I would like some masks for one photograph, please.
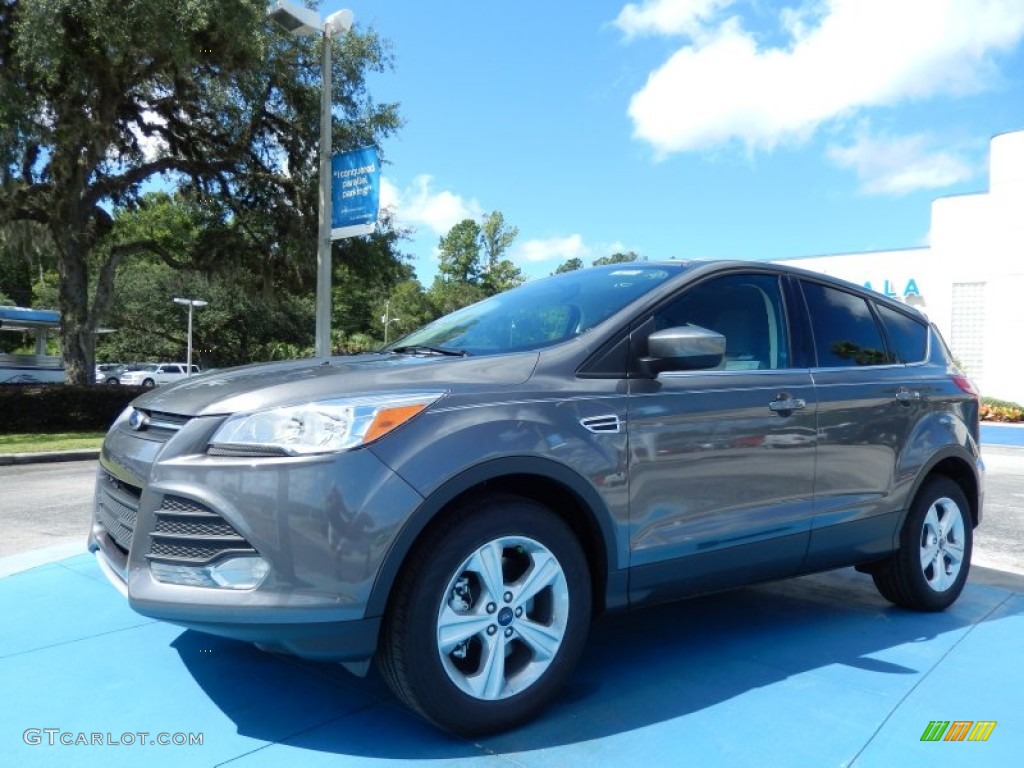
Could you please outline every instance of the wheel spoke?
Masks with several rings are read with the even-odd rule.
[[[947,572],[945,556],[940,552],[933,565],[933,578],[931,582],[932,587],[937,591],[944,591],[949,585],[951,578]]]
[[[489,616],[470,613],[462,614],[454,611],[449,607],[445,605],[438,620],[438,646],[441,652],[445,654],[450,653],[459,643],[485,631],[487,626],[493,621]]]
[[[958,567],[962,563],[965,550],[963,543],[959,540],[952,540],[947,542],[945,549],[946,554],[948,555],[953,565]]]
[[[480,672],[466,677],[466,682],[472,694],[478,698],[492,700],[498,698],[504,685],[505,647],[505,641],[503,633],[498,633],[492,636],[483,635],[482,663]]]
[[[468,564],[467,569],[479,574],[485,593],[484,599],[496,603],[500,602],[504,589],[502,570],[502,547],[499,541],[492,541],[477,551]]]
[[[933,508],[937,512],[936,535],[943,540],[947,537],[956,517],[950,503],[944,499],[936,502]]]
[[[544,625],[526,619],[516,622],[516,632],[522,640],[533,652],[535,661],[544,661],[552,659],[559,649],[563,636],[563,631],[561,627]]]
[[[561,569],[556,559],[548,552],[534,553],[532,566],[519,586],[516,601],[516,605],[524,605],[541,591],[554,583],[561,575]]]
[[[929,566],[934,564],[939,554],[939,548],[937,542],[929,542],[928,546],[922,546],[920,554],[920,559],[922,572],[926,572]]]

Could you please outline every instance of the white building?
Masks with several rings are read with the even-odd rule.
[[[984,395],[1024,403],[1024,131],[998,135],[990,141],[989,192],[939,198],[932,201],[930,247],[800,258],[799,266],[842,278],[899,298],[921,309],[935,322],[960,363]]]

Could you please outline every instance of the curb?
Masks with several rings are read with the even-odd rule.
[[[76,461],[95,460],[99,457],[100,449],[80,449],[74,450],[28,453],[0,454],[0,466]]]

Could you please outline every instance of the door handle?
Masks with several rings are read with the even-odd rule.
[[[921,393],[918,391],[913,391],[902,388],[896,394],[895,398],[899,403],[907,406],[921,399]]]
[[[769,403],[768,408],[774,412],[787,412],[806,408],[806,401],[801,398],[780,397],[780,398]]]

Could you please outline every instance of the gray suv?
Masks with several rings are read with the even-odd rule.
[[[677,262],[608,265],[538,280],[446,316],[371,355],[250,366],[197,376],[144,394],[112,426],[102,448],[89,545],[104,571],[140,614],[311,659],[337,661],[361,675],[374,659],[390,687],[410,707],[442,728],[469,735],[509,728],[532,716],[559,691],[580,655],[595,614],[849,565],[870,575],[884,598],[906,608],[931,611],[947,608],[963,589],[982,512],[983,468],[978,445],[979,394],[956,366],[934,326],[912,308],[856,286],[805,271],[760,262]]]

